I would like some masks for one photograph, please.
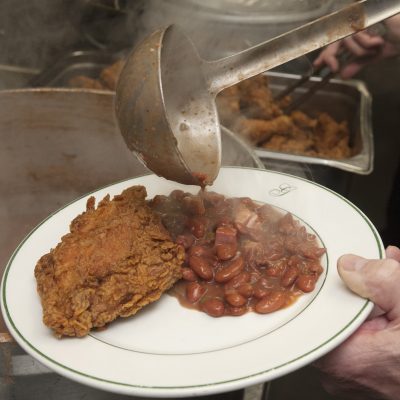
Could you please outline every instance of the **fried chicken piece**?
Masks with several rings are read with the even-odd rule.
[[[316,128],[318,121],[315,119],[311,118],[303,112],[301,111],[296,110],[291,113],[290,117],[295,125],[299,127],[301,129],[307,129],[311,130]]]
[[[278,117],[271,120],[255,119],[243,119],[239,120],[235,127],[238,131],[245,135],[253,144],[260,144],[266,141],[275,135],[290,135],[292,132],[294,127],[293,123],[288,116],[282,115]]]
[[[295,110],[289,115],[284,115],[284,110],[291,102],[290,95],[278,100],[274,99],[273,94],[268,85],[268,76],[260,75],[251,79],[245,80],[234,86],[221,92],[217,99],[217,103],[221,122],[227,127],[240,134],[252,144],[264,148],[277,151],[316,157],[323,157],[335,159],[340,159],[352,156],[352,149],[349,142],[350,134],[346,121],[339,123],[324,112],[314,118],[299,110]]]
[[[86,76],[80,75],[74,77],[69,80],[68,85],[72,87],[91,89],[95,89],[110,90],[115,91],[120,73],[125,63],[125,60],[121,59],[111,65],[103,69],[99,75],[98,79],[94,79]]]
[[[313,140],[310,138],[304,135],[300,138],[287,137],[280,135],[274,135],[270,140],[263,145],[264,148],[271,150],[282,152],[290,152],[296,154],[311,154],[312,152]]]
[[[115,91],[116,89],[117,84],[119,76],[125,64],[125,59],[121,59],[114,63],[110,66],[103,69],[99,76],[100,80],[105,87],[111,90]]]
[[[87,210],[72,221],[70,225],[70,232],[63,237],[57,246],[39,260],[35,268],[38,292],[42,301],[44,323],[53,330],[57,336],[85,336],[92,328],[104,326],[118,317],[129,317],[146,305],[159,299],[162,293],[171,287],[181,276],[181,266],[184,260],[184,248],[174,243],[158,217],[146,203],[146,189],[142,186],[133,186],[111,199],[107,196],[95,207],[95,200],[92,196],[87,203]]]
[[[348,141],[349,137],[347,124],[346,122],[338,123],[326,113],[321,113],[318,117],[318,123],[316,131],[316,148],[318,152],[329,157],[336,158],[344,158],[350,156],[351,153]]]
[[[93,79],[82,75],[78,75],[70,79],[68,83],[70,87],[82,88],[89,89],[99,89],[103,90],[106,89],[102,83],[96,79]]]
[[[247,118],[260,119],[271,119],[279,116],[283,114],[283,112],[275,102],[271,91],[268,85],[268,77],[264,75],[259,75],[249,80],[244,80],[237,85],[240,93],[240,107],[242,111]]]

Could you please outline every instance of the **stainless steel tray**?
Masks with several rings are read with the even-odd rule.
[[[349,122],[351,144],[355,150],[355,155],[349,158],[338,160],[298,155],[287,153],[271,151],[258,148],[255,149],[256,153],[266,164],[271,160],[287,163],[296,163],[318,165],[335,168],[357,174],[367,175],[373,171],[374,150],[371,113],[372,99],[364,83],[360,81],[352,81],[332,80],[324,89],[316,93],[301,109],[312,116],[317,112],[327,112],[337,120],[345,120]],[[273,92],[277,93],[298,79],[299,75],[294,75],[275,72],[269,72],[270,86]],[[294,97],[304,92],[313,82],[320,81],[320,77],[312,77],[309,83],[295,91]]]
[[[348,120],[350,128],[351,142],[355,149],[357,154],[350,158],[339,160],[298,155],[255,148],[255,152],[262,160],[267,167],[278,165],[281,170],[303,176],[310,175],[308,166],[318,165],[330,168],[335,168],[353,173],[365,175],[371,173],[373,169],[374,149],[371,116],[371,109],[372,99],[364,83],[360,81],[354,81],[332,80],[324,89],[319,91],[304,105],[303,110],[312,115],[320,111],[325,111],[338,120]],[[30,83],[35,87],[68,87],[68,83],[71,78],[78,75],[85,75],[89,77],[96,78],[101,70],[119,58],[121,54],[114,55],[97,51],[79,51],[70,54],[60,60],[51,68],[42,72]],[[298,79],[299,75],[290,74],[279,72],[268,72],[267,74],[270,78],[270,86],[273,92],[277,93]],[[318,77],[312,77],[309,83],[295,91],[294,96],[301,94],[314,82],[322,79]],[[323,185],[328,183],[322,179]]]

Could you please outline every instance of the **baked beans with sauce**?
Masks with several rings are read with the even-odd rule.
[[[182,271],[183,278],[172,289],[171,294],[177,297],[182,305],[202,311],[215,318],[226,315],[239,316],[251,311],[262,314],[270,313],[291,305],[301,294],[313,291],[317,281],[323,270],[320,260],[326,249],[319,247],[315,235],[308,233],[305,227],[289,213],[285,214],[269,205],[255,202],[248,198],[226,198],[222,195],[202,190],[196,196],[176,189],[168,196],[157,196],[148,203],[161,216],[163,223],[175,241],[185,248],[186,258]]]

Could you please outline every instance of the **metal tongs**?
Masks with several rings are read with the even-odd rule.
[[[400,0],[360,0],[341,9],[264,43],[224,59],[213,61],[206,61],[200,58],[192,42],[176,27],[170,26],[154,33],[138,46],[129,56],[119,79],[116,94],[116,114],[121,132],[129,148],[155,173],[168,179],[187,184],[206,186],[212,184],[218,174],[221,163],[221,146],[220,127],[215,99],[218,93],[224,89],[331,43],[377,23],[400,12]]]
[[[303,93],[283,108],[284,114],[289,114],[300,107],[305,103],[317,92],[327,85],[340,71],[336,72],[330,71],[323,75],[322,79],[315,82]],[[292,94],[295,90],[309,82],[312,76],[319,76],[327,68],[325,65],[321,65],[314,70],[312,74],[303,75],[303,76],[274,97],[274,101],[279,101]],[[356,58],[347,51],[342,49],[337,55],[338,61],[341,68],[348,63],[349,63]]]

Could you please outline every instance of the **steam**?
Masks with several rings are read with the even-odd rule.
[[[135,30],[135,40],[141,40],[153,31],[171,24],[178,24],[192,40],[203,58],[210,60],[221,58],[238,52],[302,25],[310,20],[327,13],[339,3],[331,0],[261,0],[147,0],[141,3],[141,12],[128,13],[127,30]],[[128,4],[128,11],[133,6]]]
[[[48,64],[50,60],[58,57],[79,40],[78,22],[79,16],[74,13],[74,2],[68,2],[60,0],[35,0],[27,1],[1,0],[0,5],[0,63],[22,67],[42,68]]]
[[[136,41],[140,41],[149,34],[157,29],[164,28],[171,24],[176,24],[189,36],[194,43],[203,59],[218,59],[245,49],[254,44],[249,35],[244,32],[241,26],[234,21],[229,21],[230,18],[222,17],[223,21],[218,21],[218,15],[214,14],[216,10],[207,6],[213,4],[211,1],[195,2],[188,0],[147,0],[141,14],[129,14],[127,28],[140,25],[140,29],[136,29]]]
[[[293,21],[292,16],[312,10],[323,13],[330,4],[337,3],[332,0],[288,0],[284,2],[276,0],[136,0],[129,1],[87,0],[32,0],[28,1],[2,0],[0,4],[0,65],[4,65],[41,70],[51,66],[53,62],[65,56],[72,50],[94,47],[114,52],[125,48],[129,48],[155,30],[170,24],[178,24],[191,38],[198,49],[201,56],[206,59],[217,59],[237,52],[291,29],[305,21]],[[284,15],[285,19],[278,21],[275,16]],[[282,6],[286,10],[282,15]]]

